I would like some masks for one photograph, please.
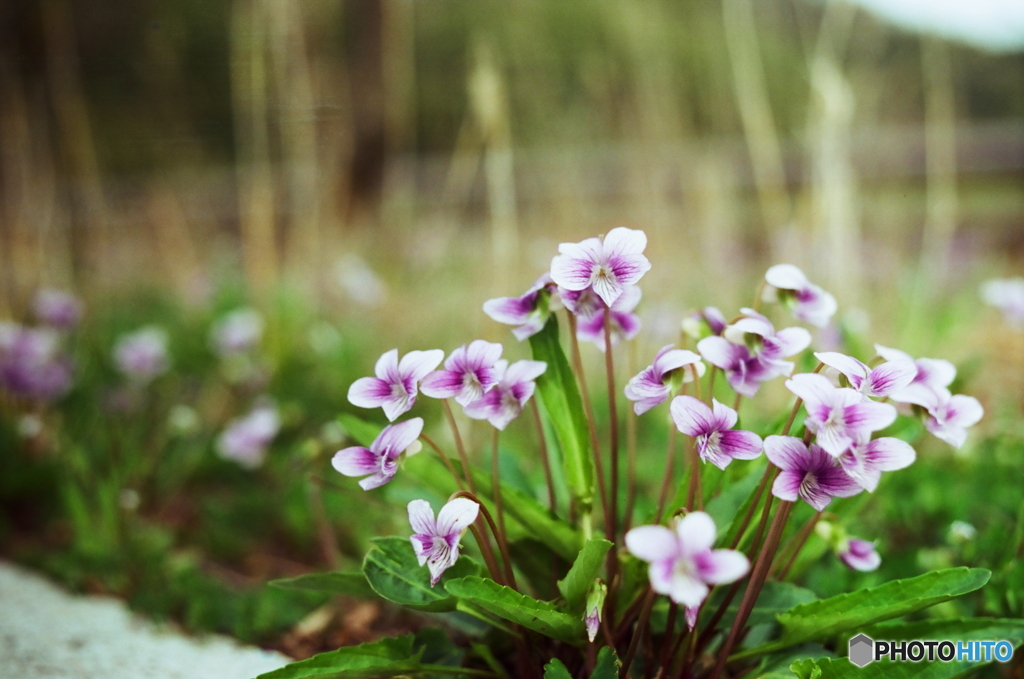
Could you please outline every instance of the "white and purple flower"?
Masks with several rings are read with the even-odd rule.
[[[736,550],[721,549],[713,550],[717,529],[711,516],[697,510],[678,520],[673,529],[656,525],[640,526],[629,531],[625,537],[626,548],[636,557],[649,563],[649,575],[651,587],[656,593],[668,595],[675,603],[697,610],[707,596],[711,585],[732,583],[746,575],[750,566],[748,558]]]
[[[486,420],[497,429],[504,430],[511,421],[518,417],[535,390],[535,380],[546,370],[547,364],[541,361],[525,360],[518,361],[510,365],[503,359],[494,364],[497,377],[497,384],[479,399],[464,407],[466,415],[473,419]]]
[[[66,291],[53,289],[41,289],[36,293],[33,303],[33,310],[38,322],[58,330],[69,330],[77,326],[83,316],[84,306],[80,299],[71,293]]]
[[[255,469],[261,466],[265,459],[268,447],[280,429],[280,419],[275,408],[269,405],[263,405],[257,407],[246,416],[232,420],[217,440],[217,449],[221,457],[232,460],[248,469]]]
[[[357,380],[349,387],[348,400],[354,405],[365,408],[382,407],[387,418],[392,422],[398,417],[412,408],[416,400],[419,383],[440,364],[444,357],[443,350],[409,351],[399,362],[397,349],[392,349],[381,356],[375,364],[375,377],[365,377]]]
[[[858,538],[847,538],[840,543],[837,554],[844,564],[854,570],[868,572],[876,570],[881,565],[881,559],[875,548],[875,544]]]
[[[1003,313],[1005,321],[1013,327],[1024,328],[1024,278],[1019,277],[1010,279],[992,279],[983,283],[980,290],[980,296],[985,303],[996,307]]]
[[[148,326],[120,338],[113,350],[114,361],[119,371],[136,384],[145,384],[168,371],[170,367],[170,360],[168,350],[168,335],[164,329],[154,326]]]
[[[889,404],[864,400],[860,392],[847,388],[837,388],[823,375],[812,373],[803,373],[793,377],[785,383],[786,388],[803,400],[806,411],[805,426],[816,435],[816,440],[824,450],[834,457],[841,455],[854,443],[869,440],[872,432],[886,428],[896,420],[896,408]]]
[[[697,340],[710,336],[721,336],[727,325],[727,321],[724,315],[718,308],[709,306],[700,311],[694,312],[682,320],[682,328],[685,333]]]
[[[559,254],[553,258],[551,265],[551,278],[559,286],[571,291],[581,291],[591,287],[607,306],[612,306],[627,286],[636,284],[652,266],[643,253],[648,241],[644,232],[623,227],[618,227],[611,230],[604,238],[589,238],[579,243],[563,243],[559,245]]]
[[[456,563],[460,552],[460,541],[463,534],[476,519],[480,508],[479,504],[468,499],[459,497],[447,502],[439,512],[436,521],[432,507],[426,500],[413,500],[407,505],[409,519],[412,529],[416,532],[410,539],[420,566],[427,565],[431,578],[431,587],[438,583],[445,571]]]
[[[744,317],[724,329],[721,337],[716,336],[706,337],[696,347],[705,360],[723,370],[731,387],[738,393],[749,398],[755,396],[761,383],[779,376],[789,376],[794,368],[794,363],[784,360],[801,352],[809,346],[812,337],[805,329],[797,327],[786,328],[777,332],[769,320],[752,309],[743,308]]]
[[[700,458],[705,462],[709,462],[724,470],[733,459],[751,460],[758,457],[762,449],[762,439],[753,432],[731,429],[738,422],[738,415],[735,410],[713,399],[713,410],[696,398],[685,395],[674,397],[670,407],[672,419],[679,431],[695,439]]]
[[[882,472],[899,470],[907,467],[915,461],[916,453],[912,446],[902,440],[891,437],[884,437],[865,442],[855,442],[837,458],[845,473],[865,490],[872,492],[877,488]]]
[[[873,369],[856,359],[837,352],[817,352],[813,355],[822,363],[837,370],[847,378],[851,387],[860,392],[866,397],[885,398],[903,389],[913,381],[917,373],[917,369],[913,362],[904,360],[889,361]]]
[[[788,264],[779,264],[769,268],[765,275],[765,280],[769,286],[765,291],[766,299],[777,299],[791,310],[795,318],[819,327],[825,327],[838,308],[835,298],[818,286],[810,283],[805,274],[798,267]]]
[[[465,406],[479,399],[497,383],[498,377],[495,367],[501,356],[503,349],[502,345],[481,340],[475,340],[468,345],[464,345],[454,350],[444,363],[445,368],[428,374],[423,380],[419,390],[428,397],[441,399],[454,398],[460,405]]]
[[[332,459],[332,466],[341,474],[351,477],[366,476],[358,484],[365,490],[370,490],[388,483],[397,473],[399,457],[416,442],[422,432],[423,420],[419,417],[385,427],[368,448],[357,446],[351,447],[338,451]]]
[[[984,409],[976,398],[964,395],[951,395],[947,394],[940,394],[930,403],[923,404],[927,409],[928,414],[925,423],[926,429],[935,436],[956,448],[962,447],[966,440],[968,428],[976,424],[984,414]]]
[[[695,377],[700,378],[705,374],[706,368],[699,355],[689,350],[675,349],[672,344],[664,346],[656,355],[652,364],[631,379],[625,387],[625,397],[634,403],[634,411],[638,416],[667,400],[676,386],[693,381]]]
[[[916,360],[904,352],[876,344],[875,349],[878,355],[887,361],[894,362],[910,362],[915,365],[916,373],[909,385],[892,393],[889,397],[894,401],[919,405],[925,407],[950,396],[948,388],[956,376],[956,367],[948,361],[941,359],[922,358]]]
[[[772,492],[774,496],[786,501],[794,502],[800,497],[818,511],[822,511],[834,497],[850,497],[861,492],[861,486],[846,474],[833,457],[813,443],[809,449],[799,438],[773,435],[764,439],[764,451],[769,460],[781,470],[773,485]]]
[[[244,353],[256,347],[262,338],[264,327],[263,319],[255,309],[244,308],[232,311],[223,317],[211,330],[211,342],[216,352],[221,356],[230,356]]]
[[[555,286],[549,273],[545,273],[521,297],[502,297],[489,300],[483,304],[483,311],[494,320],[500,323],[516,326],[512,331],[516,338],[522,341],[542,330],[550,314],[552,290]]]

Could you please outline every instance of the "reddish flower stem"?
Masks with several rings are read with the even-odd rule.
[[[548,449],[542,421],[538,405],[536,399],[531,399],[531,408],[533,415],[533,419],[536,427],[548,492],[549,506],[553,512],[557,510],[555,490]]]
[[[463,466],[463,471],[469,490],[475,494],[476,491],[471,472],[471,466],[450,404],[449,399],[442,399],[446,416],[454,438],[456,447]]]

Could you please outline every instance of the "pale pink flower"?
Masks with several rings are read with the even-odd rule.
[[[168,371],[170,367],[170,360],[168,352],[168,335],[164,329],[154,326],[149,326],[132,333],[121,337],[114,348],[113,355],[116,366],[125,376],[136,383],[145,384]]]
[[[867,572],[876,570],[881,565],[881,559],[875,548],[874,543],[856,538],[850,538],[843,541],[840,545],[837,554],[846,566],[854,570]]]
[[[503,349],[502,345],[481,340],[475,340],[454,350],[446,360],[444,369],[432,372],[423,379],[420,389],[427,396],[440,399],[453,398],[461,405],[465,406],[479,399],[498,382],[498,377],[495,366],[501,356]]]
[[[966,440],[968,428],[976,424],[983,417],[984,409],[976,398],[964,395],[951,395],[947,394],[938,394],[931,402],[923,404],[927,410],[925,425],[929,432],[956,448],[962,447]]]
[[[591,288],[579,292],[565,291],[561,298],[566,307],[577,316],[577,338],[581,341],[593,342],[601,352],[605,352],[604,315],[605,305]],[[638,286],[625,286],[621,294],[611,306],[609,310],[610,332],[612,344],[617,344],[621,341],[633,339],[641,330],[641,320],[633,312],[643,296]]]
[[[791,309],[795,318],[819,327],[825,327],[837,310],[837,303],[833,296],[818,286],[809,282],[806,276],[798,267],[788,264],[779,264],[769,268],[764,277],[769,286],[765,291],[768,298],[774,297]]]
[[[516,338],[522,341],[542,330],[550,315],[552,290],[555,286],[549,274],[545,273],[521,297],[502,297],[489,300],[483,304],[483,311],[494,320],[500,323],[517,326],[512,331]]]
[[[774,496],[793,503],[800,497],[816,510],[821,511],[836,497],[850,497],[861,492],[861,487],[843,471],[834,458],[814,443],[808,448],[799,438],[773,435],[764,439],[764,451],[769,460],[781,470],[773,485],[772,492]]]
[[[886,428],[895,421],[897,414],[893,405],[864,400],[860,392],[847,388],[836,388],[823,374],[803,373],[793,377],[785,383],[786,388],[803,400],[806,411],[805,426],[816,435],[816,441],[833,457],[839,456],[856,442],[870,440],[872,432]]]
[[[713,399],[713,410],[696,398],[684,394],[673,399],[670,409],[672,419],[679,431],[696,439],[697,448],[701,459],[723,469],[734,459],[750,460],[758,457],[762,449],[762,439],[753,432],[732,429],[738,421],[738,415],[735,410]]]
[[[715,523],[708,514],[696,510],[676,522],[674,529],[656,525],[640,526],[629,531],[625,537],[626,548],[636,557],[649,563],[649,575],[651,587],[655,592],[668,595],[673,601],[689,608],[698,608],[707,596],[711,585],[732,583],[746,575],[750,566],[748,558],[738,551],[723,549],[712,550],[716,535]]]
[[[845,472],[859,485],[871,493],[877,488],[882,472],[893,471],[907,467],[916,460],[916,452],[907,442],[891,437],[884,437],[864,442],[856,442],[838,457],[839,462]]]
[[[904,352],[876,344],[875,349],[878,355],[887,361],[894,362],[910,362],[915,365],[916,373],[910,384],[890,394],[891,400],[903,403],[909,403],[926,407],[949,395],[948,387],[956,377],[956,367],[948,361],[941,359],[922,358],[916,360]]]
[[[217,449],[222,458],[233,460],[245,468],[252,469],[260,467],[264,462],[269,445],[280,429],[280,420],[276,409],[272,406],[264,405],[256,408],[246,416],[231,421],[217,440]]]
[[[355,446],[338,451],[332,459],[332,465],[336,471],[346,476],[353,477],[366,476],[358,484],[365,490],[370,490],[388,483],[397,473],[399,457],[418,439],[422,431],[423,423],[422,418],[413,418],[407,421],[385,427],[369,447]]]
[[[996,307],[1003,313],[1005,321],[1010,325],[1019,328],[1024,327],[1024,278],[1019,277],[1010,279],[995,279],[989,280],[982,284],[980,294],[983,301],[987,304]]]
[[[674,349],[672,344],[664,346],[656,355],[652,364],[631,379],[625,388],[625,397],[634,402],[634,410],[637,415],[643,414],[668,399],[675,383],[680,384],[692,382],[695,374],[698,378],[704,375],[706,368],[698,354],[688,350]]]
[[[79,324],[83,314],[84,306],[81,300],[71,293],[66,291],[53,289],[41,289],[36,293],[33,303],[33,311],[40,323],[59,330],[70,330]]]
[[[382,355],[375,364],[375,377],[365,377],[357,380],[349,387],[348,400],[354,405],[365,408],[382,407],[389,421],[394,421],[397,417],[410,410],[415,405],[419,382],[438,366],[444,358],[444,353],[441,349],[424,351],[410,351],[399,362],[397,349],[393,349]]]
[[[535,380],[546,370],[547,364],[541,361],[521,360],[510,365],[503,359],[496,362],[495,369],[499,382],[480,398],[465,407],[465,414],[473,419],[486,420],[497,429],[504,430],[511,421],[518,417],[535,390]]]
[[[420,566],[427,565],[431,578],[431,587],[438,583],[445,571],[456,563],[460,553],[460,541],[463,534],[476,519],[480,508],[479,504],[468,499],[459,497],[450,501],[443,506],[435,520],[432,506],[425,500],[413,500],[407,506],[409,521],[415,533],[410,539]]]
[[[559,247],[559,254],[553,258],[551,266],[551,277],[560,287],[573,291],[580,291],[592,286],[597,295],[609,306],[613,305],[627,285],[634,285],[650,268],[650,263],[642,253],[648,241],[643,231],[618,227],[611,230],[604,238],[590,238],[578,243],[562,243]]]
[[[837,370],[847,378],[851,387],[860,392],[866,397],[886,398],[906,387],[912,382],[917,373],[917,367],[909,360],[889,361],[873,369],[856,359],[837,352],[817,352],[813,355],[821,362]]]

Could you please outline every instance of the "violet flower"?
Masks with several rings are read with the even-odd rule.
[[[59,330],[69,330],[77,326],[83,315],[84,307],[81,301],[74,295],[69,292],[53,289],[41,289],[36,293],[33,303],[33,312],[40,323]]]
[[[875,349],[878,355],[887,361],[910,361],[916,366],[916,374],[909,385],[892,393],[889,397],[894,401],[919,405],[925,407],[949,396],[948,387],[956,377],[956,367],[948,361],[941,359],[922,358],[916,360],[904,352],[876,344]]]
[[[64,395],[71,388],[73,371],[71,360],[61,348],[59,335],[54,330],[47,328],[29,328],[5,321],[0,328],[0,385],[16,396],[44,401],[52,401]]]
[[[917,374],[917,369],[913,362],[903,360],[889,361],[873,369],[856,359],[837,352],[816,352],[814,355],[820,362],[837,370],[845,376],[852,388],[860,392],[866,397],[885,398],[909,385]]]
[[[419,389],[427,396],[440,399],[453,398],[463,407],[479,399],[498,382],[495,366],[503,351],[502,345],[481,340],[475,340],[454,350],[444,363],[445,369],[432,372],[423,379]]]
[[[547,363],[539,361],[521,360],[510,365],[503,358],[494,365],[499,382],[479,399],[464,407],[466,415],[473,419],[486,420],[497,429],[504,430],[511,421],[518,417],[535,390],[534,380],[546,371]]]
[[[593,642],[595,639],[600,626],[605,601],[607,594],[607,586],[599,581],[597,581],[590,588],[585,604],[584,621],[588,636],[589,641]]]
[[[255,469],[263,465],[269,445],[280,429],[280,421],[277,411],[273,406],[263,405],[252,410],[248,415],[232,420],[217,440],[217,450],[222,458],[233,460],[248,469]]]
[[[216,352],[222,356],[229,356],[244,353],[256,347],[262,338],[264,327],[262,316],[255,310],[248,308],[233,310],[223,317],[211,330],[211,342]]]
[[[875,543],[856,538],[849,538],[840,543],[837,554],[844,564],[854,570],[866,572],[877,570],[881,563],[881,559],[875,548]]]
[[[765,280],[770,287],[765,291],[768,299],[775,297],[792,311],[795,318],[819,327],[825,327],[837,310],[836,298],[818,286],[810,283],[805,275],[798,267],[788,264],[779,264],[769,268],[765,275]]]
[[[983,283],[980,290],[980,296],[985,303],[996,307],[1003,313],[1005,321],[1013,327],[1024,328],[1024,278],[1017,278],[1008,279],[992,279]]]
[[[397,349],[392,349],[381,356],[375,364],[375,377],[366,377],[356,380],[350,387],[348,394],[349,402],[359,407],[368,408],[382,407],[387,418],[392,422],[398,417],[412,408],[415,403],[419,382],[438,366],[444,358],[443,350],[409,351],[399,362]]]
[[[716,535],[716,527],[711,517],[704,512],[694,511],[680,519],[672,529],[656,525],[641,526],[630,530],[625,537],[626,548],[636,557],[649,563],[649,576],[652,589],[658,593],[667,595],[676,603],[691,608],[699,607],[708,594],[710,585],[731,583],[743,577],[749,570],[749,560],[740,552],[727,549],[712,550]]]
[[[933,401],[923,404],[927,409],[928,414],[925,423],[926,428],[935,436],[956,448],[960,448],[966,440],[968,428],[976,424],[983,416],[984,410],[979,401],[974,397],[963,395],[951,395],[947,394],[937,394]]]
[[[439,512],[435,522],[432,506],[425,500],[413,500],[407,505],[409,519],[412,529],[416,532],[410,539],[420,566],[427,565],[431,578],[431,587],[436,585],[445,571],[456,563],[460,552],[460,541],[464,532],[476,519],[480,508],[479,504],[466,498],[458,497],[446,503]]]
[[[695,373],[698,378],[704,375],[706,368],[698,354],[688,350],[676,349],[671,344],[663,347],[656,355],[652,364],[631,379],[625,387],[625,397],[634,403],[634,410],[637,415],[641,415],[668,399],[674,388],[683,383],[693,382]]]
[[[850,478],[867,491],[872,492],[877,488],[882,472],[903,469],[916,461],[916,451],[905,441],[891,437],[884,437],[865,442],[856,442],[837,458],[839,463]]]
[[[753,432],[731,429],[738,422],[738,415],[735,410],[713,399],[713,410],[696,398],[685,395],[674,397],[670,407],[671,417],[680,432],[695,438],[700,458],[705,462],[709,462],[724,470],[733,459],[751,460],[758,457],[762,449],[762,439]]]
[[[823,375],[812,373],[804,373],[795,376],[785,383],[786,388],[803,400],[806,411],[805,426],[816,435],[816,442],[833,457],[839,456],[856,442],[869,440],[872,432],[886,428],[895,421],[897,413],[893,405],[864,400],[860,392],[847,388],[837,388]]]
[[[168,335],[163,329],[155,326],[149,326],[120,338],[114,347],[113,356],[116,365],[122,374],[137,384],[145,384],[166,372],[170,366],[168,351]]]
[[[369,447],[355,446],[338,451],[332,459],[332,466],[341,474],[351,477],[366,476],[358,484],[365,490],[371,490],[387,483],[396,475],[399,457],[419,438],[423,425],[423,420],[417,417],[403,422],[385,427]]]
[[[552,289],[554,285],[549,274],[545,273],[521,297],[502,297],[489,300],[483,304],[483,311],[494,320],[500,323],[517,326],[511,330],[518,340],[522,341],[542,330],[550,314]]]
[[[551,279],[561,287],[573,291],[580,291],[591,287],[607,306],[612,306],[621,294],[626,286],[636,284],[651,267],[650,263],[642,253],[647,243],[647,238],[643,231],[618,227],[611,230],[604,238],[589,238],[579,243],[563,243],[559,245],[559,254],[553,258],[551,265]]]
[[[568,291],[562,298],[567,307],[577,315],[577,338],[581,341],[593,342],[602,353],[606,350],[604,328],[604,304],[591,289],[575,293]],[[642,296],[641,290],[636,286],[625,286],[622,292],[610,309],[610,332],[612,344],[617,344],[621,341],[633,339],[641,330],[641,322],[638,316],[633,313]],[[578,312],[569,307],[569,300],[574,293],[578,297],[575,308]],[[598,306],[597,310],[592,313],[584,311],[593,306]],[[595,305],[584,299],[591,297]]]
[[[743,308],[744,317],[724,329],[722,337],[706,337],[698,343],[697,349],[706,360],[724,371],[731,387],[738,393],[749,398],[757,394],[761,382],[792,373],[795,364],[784,359],[800,353],[811,343],[810,335],[805,329],[797,327],[786,328],[777,332],[769,320],[752,309]]]
[[[799,438],[773,435],[764,439],[764,451],[769,460],[781,470],[773,485],[772,492],[775,497],[792,502],[801,498],[818,511],[822,511],[831,501],[833,497],[850,497],[861,492],[861,487],[838,466],[834,458],[814,443],[808,448]]]
[[[700,311],[694,312],[682,320],[682,328],[685,333],[697,340],[710,336],[721,336],[727,324],[726,318],[718,308],[709,306]]]

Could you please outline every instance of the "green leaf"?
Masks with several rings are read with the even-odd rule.
[[[601,538],[592,538],[586,542],[565,578],[558,581],[558,588],[565,599],[570,610],[579,611],[583,609],[588,591],[597,575],[608,551],[612,546],[611,542]]]
[[[565,665],[558,659],[553,659],[544,666],[544,672],[543,679],[572,679],[572,677]]]
[[[355,415],[348,413],[343,413],[338,416],[338,421],[342,426],[350,437],[359,445],[365,447],[369,447],[382,430],[382,427],[365,421]]]
[[[760,664],[750,676],[759,679],[794,679],[794,673],[790,668],[795,662],[806,659],[815,660],[822,658],[835,658],[834,654],[819,644],[811,643],[788,649],[784,651],[764,657]]]
[[[337,679],[383,677],[390,677],[418,672],[421,668],[420,657],[422,651],[413,651],[413,635],[406,635],[398,638],[346,647],[330,652],[319,654],[310,658],[261,675],[256,679]]]
[[[617,679],[619,672],[619,662],[614,650],[607,646],[600,650],[595,668],[589,679]]]
[[[582,617],[573,615],[560,610],[553,604],[536,600],[520,594],[509,588],[498,584],[491,580],[471,576],[447,582],[446,587],[451,595],[475,605],[500,617],[547,636],[572,644],[580,644],[584,638],[584,628]]]
[[[419,611],[440,612],[455,610],[456,600],[446,589],[446,582],[479,572],[479,566],[470,558],[462,555],[454,566],[448,569],[436,586],[431,587],[429,571],[426,566],[420,566],[408,539],[397,537],[373,538],[374,547],[364,557],[363,572],[371,588],[385,599]]]
[[[566,560],[574,560],[583,546],[583,538],[582,533],[556,515],[531,496],[505,484],[500,484],[503,508],[505,512],[519,522],[530,536],[542,542]],[[480,495],[491,499],[491,480],[488,474],[478,469],[472,469],[474,483]],[[460,472],[462,465],[456,465]]]
[[[847,630],[855,630],[881,621],[900,617],[979,589],[989,580],[990,572],[984,569],[972,569],[961,567],[928,573],[917,577],[889,582],[879,586],[796,606],[777,617],[783,628],[783,635],[779,641],[735,655],[734,658],[753,656],[811,640],[822,639]]]
[[[815,661],[810,659],[805,659],[793,663],[790,667],[791,672],[800,679],[820,679],[822,675],[822,671]]]
[[[775,622],[777,616],[790,610],[795,606],[815,601],[819,598],[813,591],[786,582],[766,581],[758,597],[747,622],[750,626]],[[742,589],[734,598],[720,624],[723,628],[728,629],[738,610],[744,592]]]
[[[559,342],[558,322],[555,315],[551,315],[544,329],[530,337],[533,359],[547,362],[547,369],[536,381],[538,398],[541,406],[552,424],[562,453],[566,481],[571,493],[584,511],[589,511],[594,495],[593,464],[588,427],[577,382]]]
[[[919,639],[944,639],[970,641],[974,640],[1003,639],[1014,641],[1024,641],[1024,619],[978,618],[954,618],[913,622],[885,623],[867,628],[862,632],[874,639],[891,640],[895,641]],[[842,648],[846,647],[845,638]]]
[[[293,578],[272,580],[266,584],[271,586],[286,589],[320,592],[335,595],[342,595],[356,597],[376,597],[375,593],[368,583],[364,574],[360,572],[331,572],[307,574]]]
[[[763,465],[751,465],[751,470],[739,480],[728,482],[720,494],[708,502],[705,510],[715,522],[718,534],[723,537],[718,544],[728,546],[733,536],[733,524],[738,516],[742,516],[741,509],[744,515],[749,507],[752,495],[761,479],[763,472]]]

